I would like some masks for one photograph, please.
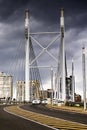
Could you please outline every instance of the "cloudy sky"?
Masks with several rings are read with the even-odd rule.
[[[82,88],[82,47],[83,45],[87,48],[87,0],[0,0],[0,71],[3,72],[7,73],[7,72],[11,73],[11,70],[15,72],[17,71],[21,74],[21,69],[19,68],[23,67],[24,69],[24,48],[25,44],[24,33],[24,26],[25,10],[29,8],[30,14],[30,32],[37,32],[52,31],[50,32],[58,31],[60,30],[59,25],[60,27],[60,8],[64,8],[65,24],[65,46],[67,58],[68,74],[69,75],[71,75],[71,59],[73,55],[74,60],[74,64],[75,72],[74,70],[75,75],[76,87],[76,93],[82,94],[83,89]],[[46,54],[42,54],[44,55],[36,62],[41,65],[50,65],[56,66],[56,62],[50,57]],[[52,36],[48,35],[48,36],[44,35],[35,37],[45,48],[56,36],[56,35]],[[48,70],[44,69],[39,72],[43,72],[44,71],[44,75],[43,73],[42,77],[44,81],[44,87],[50,88],[50,69],[47,76],[47,72]],[[58,58],[58,52],[59,40],[58,40],[48,48],[49,52],[54,55],[54,57]],[[34,45],[35,54],[38,55],[41,50],[41,49],[37,44],[33,43]],[[85,49],[87,55],[87,50],[87,49],[86,50]],[[23,74],[21,75],[24,75],[24,71]]]

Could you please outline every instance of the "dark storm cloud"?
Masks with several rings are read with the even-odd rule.
[[[87,18],[87,12],[86,14],[87,8],[87,0],[9,0],[11,1],[5,0],[1,0],[0,3],[0,21],[5,21],[12,17],[16,17],[16,13],[20,13],[19,14],[18,18],[19,17],[23,16],[24,11],[27,7],[30,11],[30,15],[34,17],[36,20],[41,21],[45,24],[51,26],[54,24],[55,25],[54,28],[59,25],[57,25],[59,21],[60,13],[60,8],[64,8],[65,12],[65,19],[66,29],[72,27],[83,27],[87,26],[86,24]]]
[[[87,12],[86,14],[87,8],[87,2],[86,0],[82,1],[84,0],[71,0],[73,1],[69,0],[43,0],[45,1],[41,0],[35,0],[37,1],[32,0],[31,2],[30,0],[30,6],[29,6],[31,14],[32,15],[33,15],[35,19],[39,20],[45,23],[46,21],[46,25],[48,22],[48,26],[50,23],[52,27],[52,24],[55,24],[57,27],[57,25],[59,21],[60,13],[60,8],[64,8],[65,12],[65,20],[66,28],[75,27],[81,27],[79,28],[87,26],[86,24],[87,18]]]
[[[27,7],[30,11],[30,15],[31,17],[30,21],[31,23],[33,22],[32,20],[35,20],[34,25],[31,26],[31,31],[34,26],[34,31],[40,30],[38,29],[39,27],[42,31],[46,30],[56,31],[58,30],[60,13],[60,8],[64,8],[65,12],[65,30],[72,28],[77,28],[79,29],[75,31],[75,36],[71,37],[71,39],[66,41],[68,45],[69,42],[70,44],[70,40],[74,37],[80,33],[78,32],[81,32],[82,27],[86,27],[87,25],[86,23],[87,19],[87,11],[86,7],[87,3],[87,0],[49,0],[10,0],[12,1],[4,0],[0,0],[0,23],[2,22],[6,23],[5,24],[3,24],[2,28],[4,28],[4,31],[2,37],[1,35],[1,39],[7,39],[2,42],[0,39],[0,43],[3,43],[3,48],[6,43],[10,48],[10,44],[14,42],[13,41],[17,40],[24,39],[24,12]],[[43,38],[43,42],[44,40],[46,38]],[[5,26],[7,27],[5,28],[4,26]],[[56,47],[55,45],[54,48]],[[32,18],[33,16],[33,19]],[[1,28],[1,25],[0,27]],[[35,30],[36,29],[38,30]]]
[[[0,0],[0,21],[4,21],[8,19],[9,17],[15,13],[15,11],[18,11],[19,10],[26,5],[29,0],[9,0],[11,1],[7,0]]]
[[[15,67],[17,67],[16,62],[18,57],[15,57],[16,52],[20,52],[21,57],[23,56],[23,52],[25,48],[24,31],[24,27],[25,9],[29,9],[30,11],[30,31],[35,32],[42,31],[59,31],[58,28],[60,25],[60,8],[64,8],[65,24],[65,43],[67,56],[67,60],[71,60],[70,59],[72,55],[71,52],[73,53],[75,57],[80,57],[81,53],[81,41],[82,39],[86,39],[87,29],[86,31],[87,23],[87,0],[0,0],[0,61],[1,65],[0,66],[0,70],[5,72],[8,71],[9,66],[10,62],[14,62],[15,63]],[[55,44],[51,45],[48,49],[56,58],[58,54],[57,46],[58,47],[60,40],[59,38],[59,42],[57,39],[56,43],[58,44]],[[42,62],[40,64],[43,66],[44,62],[46,64],[55,65],[54,60],[53,61],[46,59],[50,56],[46,55],[42,57],[38,60]],[[52,39],[49,37],[45,36],[42,38],[41,36],[36,39],[41,41],[43,45],[47,44],[47,40]],[[23,43],[23,47],[24,45],[23,51],[16,51],[18,47],[19,41],[21,42],[19,43]],[[40,52],[42,48],[38,49],[38,47],[35,42],[34,50],[35,49],[37,49],[33,51]],[[44,81],[49,79],[45,73],[43,76]],[[22,61],[24,64],[24,59],[21,58],[22,59],[21,63]],[[79,64],[80,66],[80,63],[78,60]],[[78,72],[80,69],[78,71],[78,66],[77,69]],[[78,79],[80,79],[79,77],[78,75]],[[20,60],[20,57],[19,58],[18,60]]]

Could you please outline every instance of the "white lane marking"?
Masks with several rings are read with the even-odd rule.
[[[17,116],[26,120],[29,120],[30,121],[38,124],[52,129],[55,130],[61,130],[56,128],[55,128],[42,123],[36,121],[22,116],[16,114],[11,112],[7,111],[5,107],[4,110],[4,111],[10,114]],[[25,109],[25,111],[26,111],[26,110]]]

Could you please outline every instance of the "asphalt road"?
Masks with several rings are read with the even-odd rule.
[[[52,130],[52,129],[38,124],[31,121],[26,120],[16,116],[12,115],[8,113],[3,110],[4,106],[0,106],[0,130]]]
[[[27,104],[29,105],[22,106],[22,108],[28,110],[32,111],[46,115],[48,115],[54,117],[63,119],[75,122],[85,124],[87,125],[87,115],[85,114],[81,114],[73,112],[69,112],[60,110],[54,110],[44,107],[46,106],[35,105],[31,105]]]

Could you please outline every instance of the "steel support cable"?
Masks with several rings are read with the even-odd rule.
[[[34,69],[35,77],[35,79],[40,81],[41,87],[42,85],[41,79],[39,71],[36,60],[33,64],[35,66],[37,66],[37,68],[31,68]],[[35,54],[33,48],[32,41],[31,43],[31,50],[33,54],[33,58],[35,58]]]
[[[31,64],[36,60],[45,52],[47,52],[53,59],[57,61],[57,59],[49,52],[47,51],[49,50],[47,50],[49,46],[53,44],[58,38],[59,37],[58,35],[55,39],[54,38],[52,42],[50,42],[50,43],[45,49],[35,38],[31,37],[42,49],[42,50],[38,55],[31,63]]]
[[[29,64],[32,65],[35,61],[36,60],[44,53],[44,50],[43,50],[37,55],[38,56],[34,58],[36,59],[32,60],[33,61]]]
[[[62,55],[61,54],[62,50],[62,46],[60,42],[59,53],[58,62],[59,60],[58,65],[58,75],[62,74],[61,73],[61,63]]]
[[[32,42],[30,42],[30,53],[33,53],[31,54],[30,54],[32,58],[31,59],[33,60],[35,58],[33,49]],[[35,80],[35,69],[34,68],[30,68],[32,72],[31,74],[33,78],[31,79]],[[35,63],[34,62],[34,64],[35,64]]]
[[[43,49],[46,49],[54,43],[60,36],[61,35],[59,35],[55,37],[49,44],[46,48],[41,45],[39,41],[34,38],[35,37],[30,36],[32,40],[36,42],[39,46],[40,47]]]
[[[49,47],[52,43],[53,42],[57,40],[57,39],[57,38],[53,40],[49,46],[46,47]],[[53,56],[51,55],[50,53],[51,57]]]
[[[38,77],[37,70],[35,68],[31,68],[34,69],[34,79],[37,80],[37,75]],[[35,58],[34,50],[33,49],[33,45],[31,45],[32,50],[31,48],[33,54],[33,58]],[[34,65],[36,65],[37,67],[37,62],[35,60]],[[32,43],[31,42],[31,44],[32,44]]]
[[[22,43],[21,45],[21,49],[20,47],[21,52],[19,56],[19,60],[20,58],[19,63],[19,67],[18,71],[19,69],[19,73],[18,77],[19,77],[19,75],[21,80],[25,78],[23,77],[24,67],[24,58],[23,51],[24,47]],[[22,53],[22,54],[21,55],[21,53]]]
[[[25,80],[25,51],[24,47],[25,49],[25,44],[22,44],[22,50],[23,54],[22,52],[23,55],[22,60],[22,67],[23,73],[24,77],[23,75],[23,80]],[[22,55],[21,55],[21,56],[22,56]]]
[[[14,66],[14,62],[16,61],[16,56],[17,56],[17,53],[14,54],[14,57],[12,56],[11,58],[12,58],[12,60],[9,59],[9,62],[10,64],[9,65],[8,73],[12,73],[13,72],[15,66]],[[15,49],[18,50],[18,48]],[[19,46],[19,43],[18,46]],[[17,51],[18,52],[18,51]],[[14,59],[14,60],[13,60]]]
[[[44,50],[42,51],[46,51],[53,59],[57,61],[53,55],[47,51],[47,48],[51,45],[53,45],[51,44],[57,40],[59,36],[58,36],[54,39],[53,40],[45,49],[43,46],[42,47],[38,41],[35,40],[37,39],[31,38],[36,42],[38,42],[36,43],[40,45],[39,46]]]
[[[58,37],[57,35],[56,39],[55,39],[50,43],[51,44],[47,46],[47,48],[55,41],[56,41]],[[52,57],[54,56],[48,52],[47,52],[54,60],[55,58],[56,57]],[[44,48],[43,46],[42,48]],[[45,51],[47,51],[46,49]],[[43,49],[43,51],[44,51],[44,50]]]
[[[44,49],[45,46],[44,45],[46,45],[47,46],[47,43],[49,43],[49,40],[51,40],[52,38],[50,38],[49,39],[46,36],[43,39],[42,37],[38,38],[38,36],[36,37],[35,36],[31,36],[32,39],[40,47],[40,49]],[[38,40],[39,39],[39,40]]]
[[[60,37],[60,35],[59,35],[55,37],[49,44],[46,48],[47,49]]]
[[[34,57],[35,59],[34,54],[32,44],[30,41],[30,50],[32,51],[29,51],[33,54],[31,56],[33,61]],[[32,80],[35,80],[35,73],[33,68],[31,68],[32,74],[31,72],[32,76]]]
[[[8,59],[9,65],[8,72],[6,73],[11,74],[12,74],[13,77],[12,71],[14,69],[12,68],[14,61],[13,59],[15,59],[15,56],[14,58],[12,54],[9,60]]]
[[[34,68],[29,69],[32,70],[31,74],[33,78],[32,80],[36,80],[36,69]],[[31,51],[33,51],[32,48]],[[34,56],[33,55],[33,57],[34,57]]]
[[[30,62],[31,62],[33,58],[31,57],[33,57],[31,45],[31,41],[30,44],[30,52],[29,50],[30,54],[28,55],[30,55],[29,60],[30,58]],[[30,80],[33,80],[32,73],[32,68],[30,68],[30,76]],[[30,67],[30,65],[28,66]]]
[[[19,71],[18,78],[20,75],[20,79],[22,79],[22,74],[20,73],[23,73],[22,63],[23,61],[23,57],[22,53],[23,54],[22,49],[23,44],[20,44],[20,51],[21,49],[22,55],[20,52],[19,59],[19,65],[18,63],[19,67]]]
[[[16,77],[15,76],[16,80],[19,80],[19,65],[21,69],[20,62],[20,60],[18,56],[17,59],[18,57],[17,62],[15,66],[15,71],[14,69],[15,73]]]
[[[20,56],[21,56],[19,52],[20,52],[22,44],[21,44],[19,41],[18,46],[16,50],[16,54],[15,57],[16,59],[14,64],[12,65],[14,65],[13,69],[14,77],[15,81],[18,80],[19,76],[20,76],[18,71],[21,69],[21,65],[20,64],[21,60]]]
[[[40,46],[40,44],[36,39],[32,38],[39,46],[43,49],[42,52],[47,52],[49,56],[50,55],[56,62],[57,60],[50,52],[49,53],[47,49],[51,46],[53,42],[55,42],[58,38],[60,36],[58,36],[54,39],[53,40],[45,49],[41,44]]]
[[[20,75],[21,65],[21,56],[23,55],[20,54],[22,46],[21,42],[20,44],[19,42],[19,46],[16,53],[16,57],[17,61],[15,63],[15,70],[14,71],[16,72],[14,72],[16,76],[16,79],[15,80],[21,79],[18,77],[22,75]]]
[[[60,84],[60,78],[62,74],[61,75],[62,67],[61,69],[62,64],[62,60],[61,62],[62,56],[62,44],[60,42],[59,50],[58,63],[57,76],[57,91],[58,89],[57,94],[57,98],[59,98],[60,92],[61,91]]]
[[[40,41],[37,41],[34,37],[30,36],[33,41],[36,41],[34,42],[38,44],[37,45],[43,49],[45,48],[38,42]]]
[[[46,51],[50,57],[51,56],[58,64],[58,61],[51,53],[46,50]]]
[[[45,44],[48,45],[45,43],[48,43],[48,39],[41,37],[37,36],[36,38],[35,35],[33,36],[31,36],[32,42],[34,42],[37,46],[38,47],[41,49],[43,49]]]

